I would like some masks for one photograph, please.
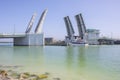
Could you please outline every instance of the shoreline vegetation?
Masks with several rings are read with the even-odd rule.
[[[50,73],[46,72],[42,74],[38,74],[27,72],[23,72],[15,71],[13,70],[22,66],[8,66],[0,65],[0,80],[61,80],[61,79],[57,77],[58,78],[53,77]],[[10,68],[10,69],[9,70],[9,68]],[[11,68],[12,68],[12,69],[11,70]]]

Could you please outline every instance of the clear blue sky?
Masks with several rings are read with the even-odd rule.
[[[39,18],[43,10],[47,8],[48,10],[47,16],[43,26],[43,32],[44,32],[46,37],[54,37],[57,39],[64,39],[65,35],[67,35],[66,33],[66,29],[63,18],[65,16],[70,16],[70,18],[73,24],[75,30],[77,35],[77,29],[75,20],[74,16],[77,14],[82,13],[87,29],[99,29],[102,35],[106,36],[111,37],[111,35],[116,38],[120,38],[120,0],[1,0],[0,3],[0,33],[13,33],[14,31],[14,25],[15,27],[15,32],[17,33],[21,33],[25,32],[26,29],[29,21],[33,13],[35,12],[37,13],[37,17],[35,21],[35,23],[32,29],[32,33],[35,28],[37,24]]]

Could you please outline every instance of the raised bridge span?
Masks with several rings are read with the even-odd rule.
[[[43,46],[44,44],[44,34],[42,32],[42,26],[46,16],[47,10],[48,9],[44,10],[40,17],[40,18],[36,27],[34,33],[30,33],[31,30],[36,16],[36,14],[33,14],[31,18],[27,28],[25,32],[26,33],[20,34],[0,34],[0,38],[13,38],[13,41],[15,42],[13,42],[15,46],[32,46],[30,45],[35,46]]]

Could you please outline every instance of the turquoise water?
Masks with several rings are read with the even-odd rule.
[[[53,46],[43,46],[45,47],[33,46],[28,47],[26,46],[15,46],[17,47],[9,46],[0,46],[0,66],[1,64],[0,68],[3,68],[3,66],[21,66],[18,68],[10,68],[12,69],[23,72],[23,71],[27,72],[36,73],[41,73],[48,72],[55,77],[60,77],[61,79],[62,80],[120,80],[120,46],[118,45],[111,45],[107,46],[103,45],[105,46],[97,46],[79,47]]]

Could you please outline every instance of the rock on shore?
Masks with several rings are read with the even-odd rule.
[[[36,74],[31,74],[27,72],[21,73],[16,72],[11,70],[5,71],[7,70],[0,70],[0,80],[60,80],[60,77],[59,79],[51,78],[50,79],[50,74],[49,73],[39,74],[40,75]]]

